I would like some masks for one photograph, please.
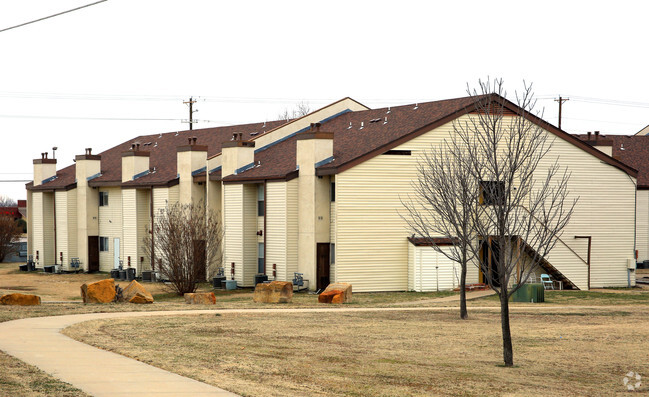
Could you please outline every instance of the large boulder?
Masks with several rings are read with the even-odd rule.
[[[27,294],[15,293],[0,296],[0,305],[12,305],[23,306],[40,305],[41,303],[41,299],[39,296]]]
[[[87,284],[83,284],[81,287],[81,295],[84,303],[109,303],[115,301],[116,292],[114,280],[111,278]]]
[[[260,283],[256,285],[253,297],[254,302],[263,303],[288,303],[292,302],[293,290],[293,285],[291,282],[275,281],[268,283]]]
[[[122,299],[127,302],[140,304],[149,303],[153,303],[154,299],[152,295],[139,283],[133,279],[128,285],[122,292]]]
[[[352,298],[352,285],[349,283],[333,283],[328,285],[324,292],[319,295],[318,300],[321,303],[334,303],[338,304],[351,302]]]
[[[216,304],[216,298],[213,292],[207,293],[184,293],[185,303],[190,304]]]

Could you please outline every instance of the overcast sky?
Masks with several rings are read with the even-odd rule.
[[[3,137],[0,159],[0,180],[32,179],[32,160],[55,145],[60,168],[71,164],[73,157],[91,146],[95,154],[139,135],[187,129],[188,109],[182,102],[192,96],[198,99],[195,128],[272,120],[284,109],[304,100],[313,110],[347,95],[372,108],[465,96],[467,83],[475,86],[479,78],[502,76],[511,95],[525,80],[533,84],[546,120],[557,125],[559,95],[570,98],[564,105],[562,128],[571,133],[599,130],[603,133],[633,134],[649,123],[647,24],[649,2],[641,1],[349,1],[288,1],[110,0],[87,8],[0,33],[0,131]],[[93,2],[89,0],[0,1],[0,30]],[[0,193],[18,199],[25,198],[24,182],[1,182]]]

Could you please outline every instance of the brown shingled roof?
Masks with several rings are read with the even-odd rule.
[[[474,99],[468,97],[417,104],[417,110],[414,104],[395,107],[345,113],[322,124],[321,131],[334,133],[334,161],[317,168],[321,170],[334,170],[339,166],[360,158],[377,149],[393,143],[415,131],[430,124],[455,114],[473,104]],[[284,178],[293,174],[296,169],[296,145],[297,135],[255,154],[255,164],[260,164],[237,175],[233,175],[223,178],[225,182]]]
[[[323,123],[320,131],[334,133],[333,160],[317,168],[318,175],[334,174],[356,165],[403,143],[431,129],[449,122],[466,113],[475,111],[474,103],[477,97],[465,97],[453,99],[372,110],[349,112]],[[277,144],[255,154],[255,166],[237,175],[232,175],[224,178],[224,182],[247,181],[293,177],[296,167],[296,136]],[[548,131],[633,176],[637,176],[637,171],[628,165],[606,155],[534,115],[528,115],[529,119]],[[509,111],[516,111],[517,106],[504,98],[491,94],[493,99],[501,104]]]
[[[221,152],[221,146],[223,142],[230,140],[235,132],[243,133],[243,139],[248,140],[254,137],[253,133],[261,133],[275,128],[286,123],[285,120],[268,122],[181,131],[168,133],[140,136],[122,143],[101,153],[101,176],[90,180],[90,186],[105,186],[110,185],[127,186],[147,186],[164,185],[177,178],[177,171],[176,150],[178,146],[188,145],[188,137],[197,137],[197,144],[209,146],[207,156],[212,156]],[[129,150],[132,144],[136,142],[140,144],[140,151],[150,151],[150,168],[156,171],[132,181],[121,184],[121,163],[122,153]],[[27,184],[27,189],[41,190],[61,189],[72,186],[75,182],[75,164],[57,171],[57,178],[45,184],[34,187],[32,182]]]

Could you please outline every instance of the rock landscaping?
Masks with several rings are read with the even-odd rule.
[[[263,303],[291,303],[293,295],[293,286],[291,282],[275,281],[268,283],[261,283],[256,285],[253,297],[254,302]]]
[[[185,303],[190,304],[216,304],[216,298],[213,292],[207,293],[184,293]]]
[[[334,283],[328,285],[324,292],[321,293],[318,297],[318,303],[331,303],[338,304],[347,303],[351,302],[352,298],[352,285],[348,283]]]
[[[134,280],[129,283],[127,287],[123,289],[122,294],[122,301],[131,303],[142,304],[153,303],[154,299],[152,295],[139,283]]]
[[[27,306],[40,305],[41,303],[41,299],[39,296],[27,294],[15,293],[0,296],[0,305],[6,305]]]
[[[114,301],[116,295],[116,291],[114,279],[111,278],[87,284],[83,284],[81,287],[81,296],[83,300],[83,303],[109,303]]]

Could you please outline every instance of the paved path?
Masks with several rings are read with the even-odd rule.
[[[54,376],[94,396],[237,396],[232,393],[143,363],[117,354],[96,348],[74,340],[60,333],[62,329],[77,323],[98,319],[156,316],[169,316],[216,313],[270,313],[357,312],[397,311],[452,311],[458,308],[453,306],[442,306],[438,307],[410,307],[364,308],[340,307],[289,309],[230,309],[97,313],[21,319],[0,323],[0,349],[5,352]],[[545,306],[510,307],[511,310],[552,310]],[[471,307],[470,310],[500,310],[496,307]],[[478,291],[468,294],[473,298],[484,296],[486,291]],[[451,297],[435,300],[445,302],[452,301]],[[582,309],[604,308],[579,306]]]

